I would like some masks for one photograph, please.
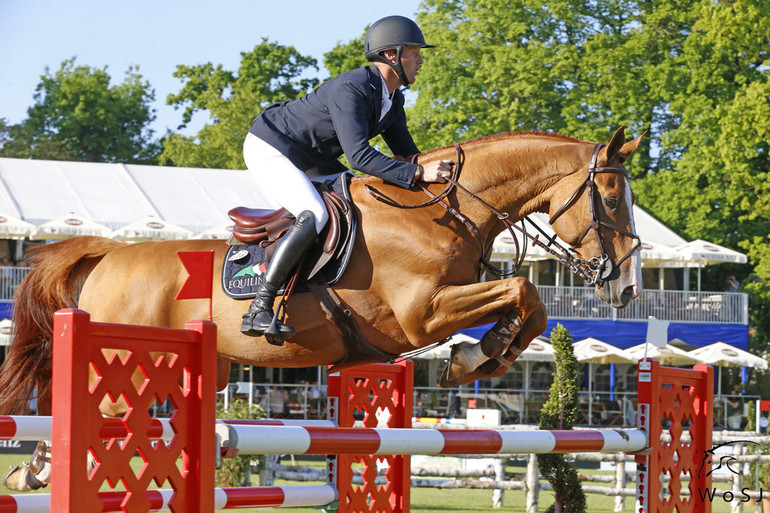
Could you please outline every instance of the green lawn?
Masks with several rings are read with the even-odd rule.
[[[427,513],[440,512],[463,513],[488,512],[492,509],[492,490],[453,490],[447,489],[413,488],[411,492],[411,511],[415,513]],[[500,511],[515,513],[525,513],[525,493],[521,491],[505,491],[504,506]],[[612,513],[614,509],[614,498],[595,494],[588,494],[588,511],[592,513]],[[21,456],[0,454],[0,468],[7,468],[12,465],[17,465],[25,458]],[[549,492],[542,492],[539,499],[540,511],[544,511],[553,501],[553,494]],[[730,511],[730,504],[718,499],[714,501],[713,513],[726,513]],[[291,508],[292,513],[319,513],[319,508]],[[632,512],[634,503],[633,498],[627,497],[625,511]],[[297,465],[320,466],[321,462],[312,462],[297,460]],[[280,486],[300,484],[278,480],[275,484]],[[261,509],[240,509],[237,511],[250,512],[265,511]],[[753,512],[754,508],[744,508],[745,513]],[[587,471],[581,469],[581,473],[594,473],[599,471]],[[253,483],[257,485],[258,476],[254,476]],[[0,494],[11,494],[8,490],[3,490]],[[46,488],[40,492],[46,493],[50,490]],[[719,486],[725,489],[726,483]],[[310,482],[301,484],[318,484]],[[629,489],[634,485],[629,484]]]

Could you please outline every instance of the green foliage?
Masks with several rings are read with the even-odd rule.
[[[634,187],[639,204],[688,239],[703,238],[749,254],[751,267],[712,266],[704,271],[703,282],[715,284],[720,291],[726,275],[735,274],[745,285],[757,279],[757,284],[742,289],[750,294],[752,346],[762,351],[770,350],[770,258],[770,19],[770,3],[760,0],[717,2],[710,0],[676,0],[616,2],[612,0],[481,0],[473,3],[455,0],[425,0],[417,17],[428,41],[439,47],[425,52],[425,64],[414,88],[420,95],[407,114],[417,145],[422,148],[443,146],[474,137],[515,130],[557,131],[587,140],[602,141],[621,124],[632,134],[648,132],[628,166],[637,180]]]
[[[368,27],[359,39],[355,39],[345,43],[340,42],[330,51],[324,54],[324,65],[331,78],[343,72],[359,68],[370,64],[364,56],[363,47],[364,38]]]
[[[223,487],[251,486],[251,472],[264,465],[264,456],[243,455],[232,458],[223,458],[221,467],[216,470],[215,478],[216,486]],[[227,411],[220,404],[217,409],[217,418],[230,419],[258,419],[267,417],[263,408],[254,404],[249,408],[248,402],[242,399],[235,399],[229,403]]]
[[[698,1],[679,15],[688,18],[681,31],[671,34],[678,41],[677,52],[667,56],[665,63],[670,77],[666,92],[670,100],[666,107],[677,123],[660,136],[663,152],[669,156],[667,165],[647,177],[635,187],[641,205],[688,238],[702,238],[748,253],[750,265],[733,268],[723,265],[706,269],[704,282],[723,283],[726,274],[735,274],[744,285],[743,291],[750,293],[751,348],[761,353],[769,350],[770,340],[770,197],[770,180],[768,154],[770,150],[770,80],[768,35],[770,31],[770,3],[751,0],[727,3]]]
[[[146,127],[155,119],[155,112],[150,106],[155,94],[149,83],[143,80],[136,67],[129,68],[122,83],[110,86],[111,78],[106,68],[99,69],[75,65],[75,58],[63,62],[60,69],[52,75],[47,67],[34,93],[35,104],[27,110],[28,117],[21,124],[7,127],[0,149],[0,156],[26,158],[71,160],[97,162],[153,163],[159,149],[158,143],[152,140],[152,131]]]
[[[572,347],[573,340],[570,332],[559,323],[552,332],[550,341],[554,349],[555,357],[555,369],[554,380],[549,392],[549,396],[544,405],[541,414],[540,429],[571,429],[575,421],[578,409],[578,399],[580,371],[580,367],[574,355]]]
[[[208,113],[210,120],[195,136],[170,135],[164,140],[160,163],[174,166],[243,169],[242,149],[243,141],[254,119],[261,110],[278,101],[290,100],[304,95],[317,85],[317,79],[302,77],[310,69],[317,69],[316,60],[299,54],[293,47],[280,45],[264,39],[252,51],[241,53],[241,61],[237,73],[225,70],[219,65],[208,63],[191,66],[179,65],[174,75],[184,83],[180,92],[167,98],[167,103],[178,109],[183,108],[183,123],[180,128],[186,127],[196,113]]]
[[[539,425],[540,429],[571,429],[575,421],[578,408],[578,400],[580,369],[572,348],[573,339],[569,331],[560,324],[551,333],[551,343],[554,348],[556,369],[548,398],[543,406]],[[578,513],[586,512],[586,498],[581,486],[576,469],[569,464],[561,454],[541,454],[537,456],[540,472],[552,485],[556,502],[547,511]]]

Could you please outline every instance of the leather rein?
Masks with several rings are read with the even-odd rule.
[[[419,188],[431,199],[420,204],[414,205],[401,204],[370,185],[365,185],[366,190],[376,199],[388,205],[402,209],[417,209],[439,204],[472,232],[482,248],[481,266],[499,277],[509,277],[518,273],[526,255],[528,241],[552,255],[560,262],[591,285],[601,286],[610,279],[613,271],[642,246],[639,236],[610,223],[603,221],[599,218],[595,203],[598,192],[595,183],[596,173],[614,173],[628,176],[629,171],[621,167],[596,167],[598,154],[604,144],[598,143],[594,146],[589,163],[588,175],[550,219],[548,223],[553,224],[571,205],[584,189],[588,190],[591,219],[578,239],[578,245],[592,229],[596,235],[603,255],[585,261],[573,255],[574,247],[566,248],[556,241],[556,236],[551,237],[526,216],[521,221],[521,227],[508,219],[508,214],[500,212],[458,182],[465,160],[465,154],[459,143],[455,145],[457,157],[451,177],[446,178],[447,186],[438,194],[432,193],[425,185],[418,183]],[[485,243],[474,223],[459,211],[443,200],[456,189],[460,189],[481,204],[500,220],[511,235],[516,249],[515,264],[511,269],[506,270],[495,267],[488,259],[491,248],[485,248]],[[636,239],[637,243],[617,262],[613,262],[606,253],[600,230],[602,225],[623,235]],[[525,221],[541,233],[533,235],[527,231]],[[524,236],[521,247],[515,234],[514,229]],[[547,243],[539,239],[542,234]]]

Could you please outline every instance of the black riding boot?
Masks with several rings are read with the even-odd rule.
[[[274,320],[273,306],[278,289],[285,283],[291,274],[300,263],[312,244],[317,234],[315,226],[315,215],[310,211],[303,211],[296,219],[294,224],[279,242],[269,264],[263,281],[256,294],[255,298],[251,304],[248,313],[244,314],[240,332],[250,336],[258,336],[265,335],[269,343],[279,346],[283,344],[283,339],[293,336],[296,332],[291,327]]]

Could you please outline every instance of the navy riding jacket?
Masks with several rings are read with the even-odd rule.
[[[341,73],[302,98],[273,105],[260,113],[251,127],[250,132],[276,148],[301,170],[324,175],[337,174],[346,168],[336,159],[344,153],[352,168],[381,178],[388,182],[408,189],[413,183],[417,165],[387,157],[370,146],[369,140],[380,133],[395,155],[408,156],[420,153],[407,129],[403,94],[397,89],[393,94],[391,107],[381,121],[382,78],[375,65]]]

